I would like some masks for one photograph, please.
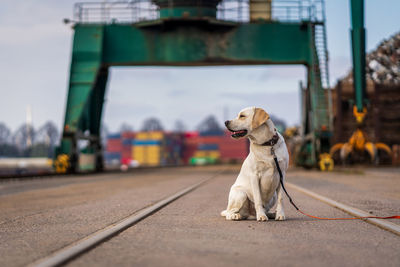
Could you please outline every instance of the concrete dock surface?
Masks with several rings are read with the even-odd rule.
[[[214,175],[210,181],[67,264],[73,266],[264,266],[272,265],[283,266],[400,266],[400,237],[363,221],[319,221],[308,218],[299,213],[285,200],[286,221],[280,222],[272,220],[263,223],[250,220],[235,222],[226,220],[218,214],[226,207],[229,190],[238,173],[240,166],[207,166],[136,170],[125,173],[114,173],[0,182],[0,266],[25,266],[79,240],[169,196],[182,189]],[[379,216],[400,215],[400,169],[391,168],[363,169],[342,169],[331,173],[293,169],[288,172],[287,181],[337,201]],[[295,190],[288,189],[296,204],[306,212],[323,217],[351,217],[345,213]],[[399,224],[399,220],[392,220],[393,223]]]

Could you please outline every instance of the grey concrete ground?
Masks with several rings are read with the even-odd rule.
[[[214,168],[196,171],[190,168],[164,169],[153,171],[142,171],[124,174],[111,174],[91,176],[81,176],[56,179],[44,179],[15,182],[0,183],[0,266],[22,266],[46,255],[122,219],[140,209],[164,198],[217,172],[219,168]]]
[[[300,169],[293,170],[288,173],[288,181],[335,200],[348,205],[368,212],[372,215],[379,216],[400,215],[400,168],[354,168],[325,173],[317,171],[307,171]],[[400,220],[392,219],[391,222],[400,224]],[[307,211],[307,206],[303,208]]]
[[[349,266],[397,266],[400,262],[400,238],[392,234],[361,221],[342,222],[328,221],[313,221],[297,213],[286,203],[288,220],[284,222],[269,221],[263,224],[253,221],[230,222],[217,215],[225,207],[229,188],[235,177],[235,172],[221,176],[190,194],[185,196],[148,218],[70,264],[72,266],[180,266]],[[296,192],[292,192],[293,197],[306,208],[322,216],[347,216],[341,212]]]
[[[72,262],[71,266],[252,266],[260,265],[295,266],[400,266],[400,237],[361,221],[314,221],[298,213],[286,203],[287,221],[281,222],[270,221],[263,223],[252,221],[230,222],[219,216],[220,211],[225,208],[229,189],[238,171],[237,167],[232,167],[223,174],[154,214]],[[22,266],[65,246],[191,184],[217,173],[223,167],[164,169],[137,173],[90,176],[56,180],[46,179],[35,181],[0,183],[0,266]],[[325,173],[294,170],[287,175],[289,181],[349,205],[380,215],[399,213],[399,172],[392,169],[388,171],[370,169],[363,174],[344,172]],[[295,191],[290,190],[295,202],[311,213],[321,216],[348,216],[342,212]]]

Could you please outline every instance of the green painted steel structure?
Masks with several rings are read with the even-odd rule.
[[[364,107],[366,106],[367,97],[366,92],[366,82],[365,69],[366,65],[365,42],[364,13],[364,0],[350,0],[351,14],[351,22],[352,26],[351,33],[352,53],[353,65],[354,73],[353,71],[354,83],[354,92],[355,104],[357,108],[358,112],[362,112]]]
[[[331,131],[327,100],[322,84],[315,35],[316,22],[306,20],[295,22],[261,21],[243,23],[219,20],[214,17],[186,17],[188,13],[183,17],[175,18],[182,8],[178,6],[173,16],[169,17],[165,14],[154,20],[127,24],[117,23],[76,23],[73,28],[74,35],[68,95],[62,139],[56,154],[66,154],[70,156],[70,171],[76,171],[79,154],[77,143],[81,138],[89,140],[89,151],[96,154],[96,170],[102,170],[102,160],[100,136],[101,119],[109,67],[116,66],[205,66],[228,65],[303,64],[308,70],[307,86],[303,90],[304,101],[303,124],[305,138],[300,158],[301,165],[315,166],[318,153],[329,150],[329,139]]]

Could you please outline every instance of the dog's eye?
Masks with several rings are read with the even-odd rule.
[[[245,116],[244,115],[240,115],[239,118],[245,118]]]

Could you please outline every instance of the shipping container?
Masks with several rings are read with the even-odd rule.
[[[192,132],[185,132],[183,136],[184,136],[182,151],[182,158],[183,164],[190,164],[190,159],[194,154],[197,150],[198,145],[200,144],[200,140],[199,133],[194,131]]]
[[[121,153],[119,152],[105,152],[104,155],[104,159],[106,166],[119,166],[121,162]]]
[[[140,165],[152,166],[161,164],[162,156],[162,147],[158,145],[136,145],[133,147],[132,154],[132,158],[137,161]]]
[[[217,159],[213,158],[205,157],[191,157],[189,163],[191,165],[204,165],[213,164],[217,163]]]
[[[222,156],[221,155],[220,151],[216,150],[197,150],[194,154],[193,156],[196,157],[206,157],[218,159]]]
[[[222,141],[223,136],[200,136],[198,140],[199,142],[199,144],[217,144]]]
[[[164,145],[164,163],[167,165],[178,165],[182,164],[183,151],[184,139],[184,135],[180,133],[167,133],[165,134]]]
[[[246,158],[248,151],[248,143],[247,139],[236,140],[230,137],[231,132],[226,132],[222,135],[201,135],[197,132],[174,133],[172,132],[141,132],[137,133],[129,132],[125,132],[120,134],[115,134],[107,142],[105,159],[107,163],[120,164],[130,165],[130,162],[134,161],[143,166],[168,165],[189,164],[193,163],[192,158],[196,158],[193,162],[210,162],[214,163],[220,160],[224,162],[241,161]]]
[[[204,151],[211,150],[217,150],[219,149],[218,144],[199,144],[198,149],[199,150],[206,150]]]
[[[198,133],[201,135],[199,136],[222,136],[224,135],[224,131],[220,130],[215,130],[211,131],[206,131]]]
[[[132,160],[132,146],[128,145],[130,146],[123,146],[121,153],[121,162],[124,162]]]
[[[133,141],[133,139],[122,139],[122,145],[125,146],[131,146]]]
[[[120,160],[121,156],[121,153],[119,152],[105,152],[104,154],[104,158],[107,160],[112,160],[116,159]]]
[[[121,135],[122,139],[134,139],[135,137],[135,133],[131,131],[124,131],[126,132],[122,132]]]
[[[122,149],[122,144],[121,139],[112,138],[107,140],[106,149],[107,152],[120,152]]]
[[[133,140],[132,144],[135,146],[141,146],[145,145],[143,146],[150,145],[161,145],[161,141],[159,140]]]
[[[183,136],[185,139],[188,138],[198,137],[199,136],[199,132],[195,131],[188,131],[184,133]]]
[[[138,140],[160,140],[164,138],[164,133],[160,131],[153,131],[151,132],[139,132],[135,134],[135,139]]]
[[[233,139],[230,132],[226,131],[224,136],[222,140],[219,144],[219,150],[221,154],[221,161],[224,162],[230,162],[234,161],[239,162],[243,161],[247,156],[249,152],[249,142],[247,138],[237,139]]]
[[[115,133],[113,134],[109,134],[107,137],[107,139],[121,139],[121,134],[119,133]]]

